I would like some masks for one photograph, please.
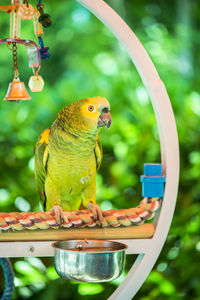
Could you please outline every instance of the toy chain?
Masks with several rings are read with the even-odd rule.
[[[17,46],[15,42],[13,43],[12,44],[13,60],[14,76],[15,81],[17,79],[19,75],[18,68],[17,52]]]
[[[51,24],[51,18],[49,14],[45,14],[44,11],[44,5],[42,4],[42,0],[38,0],[37,8],[40,14],[40,18],[39,16],[38,20],[42,25],[42,26],[46,28],[50,26]],[[41,47],[39,51],[40,51],[40,55],[42,59],[46,59],[50,57],[50,53],[48,52],[49,48],[50,47],[44,47],[44,42],[42,36],[43,35],[39,35],[37,36],[40,47]]]

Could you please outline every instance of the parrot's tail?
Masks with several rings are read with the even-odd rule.
[[[11,262],[10,261],[8,258],[0,258],[0,264],[2,267],[4,272],[5,280],[5,284],[6,286],[4,290],[3,294],[1,298],[1,300],[11,300],[13,295],[14,289],[14,274]]]

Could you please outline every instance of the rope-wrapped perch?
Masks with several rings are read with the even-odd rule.
[[[8,231],[6,230],[18,231],[27,229],[30,230],[43,229],[47,229],[70,228],[77,228],[92,227],[99,226],[99,220],[95,221],[92,216],[91,211],[87,210],[79,210],[75,211],[68,211],[64,212],[64,221],[62,222],[60,227],[56,224],[55,216],[54,216],[48,212],[25,212],[19,213],[15,212],[7,213],[0,213],[0,230]],[[161,205],[161,198],[144,198],[137,207],[128,209],[110,210],[102,211],[103,217],[102,227],[116,227],[123,226],[138,225],[143,224],[145,220],[149,220],[153,218],[155,213]]]

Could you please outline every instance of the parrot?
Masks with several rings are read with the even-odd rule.
[[[63,211],[79,210],[88,208],[91,212],[93,218],[101,224],[102,220],[102,213],[100,208],[96,203],[96,176],[101,164],[103,155],[101,143],[99,137],[99,130],[104,126],[108,129],[111,125],[111,120],[110,105],[107,99],[103,97],[98,96],[89,98],[82,99],[70,104],[62,109],[57,116],[51,127],[43,131],[36,144],[34,154],[34,170],[37,188],[43,208],[55,215],[56,222],[59,226],[63,220]]]

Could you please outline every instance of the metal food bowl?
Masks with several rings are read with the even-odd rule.
[[[110,241],[100,240],[70,240],[66,241],[59,241],[52,244],[55,249],[55,256],[54,260],[55,266],[57,272],[62,278],[75,281],[84,282],[104,282],[108,281],[113,280],[120,276],[123,271],[125,263],[125,251],[127,247],[125,244]]]

